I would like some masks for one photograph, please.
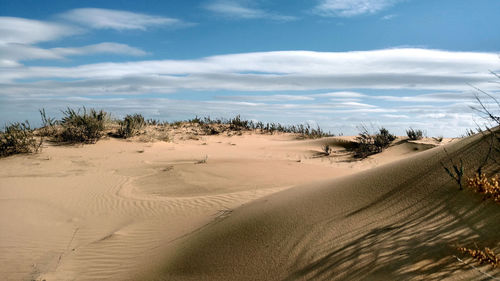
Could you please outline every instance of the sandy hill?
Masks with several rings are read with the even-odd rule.
[[[475,241],[498,248],[500,235],[500,213],[495,203],[482,202],[481,198],[467,191],[459,192],[439,163],[463,159],[465,167],[477,167],[483,160],[489,147],[480,135],[451,144],[447,148],[449,156],[439,147],[380,167],[318,184],[306,184],[264,197],[235,210],[231,214],[185,240],[177,248],[174,255],[165,265],[161,280],[488,280],[488,276],[466,266],[456,259],[457,246],[471,244]],[[498,169],[497,164],[486,169]],[[490,274],[500,275],[498,271]]]
[[[488,148],[479,136],[441,145],[431,141],[413,142],[400,139],[385,151],[361,161],[352,159],[338,139],[297,140],[289,134],[267,135],[245,133],[239,136],[202,136],[195,138],[179,138],[169,142],[148,142],[107,139],[94,145],[76,146],[46,145],[41,154],[12,156],[0,160],[0,280],[359,280],[398,280],[487,279],[485,275],[456,260],[457,246],[470,246],[474,243],[499,249],[500,218],[497,205],[482,201],[481,197],[469,191],[460,192],[441,166],[440,161],[448,161],[443,146],[453,160],[463,159],[466,167],[474,167],[482,160]],[[328,157],[320,152],[323,144],[332,144],[333,152]],[[500,273],[484,266],[480,270],[498,277]],[[353,140],[344,136],[343,141]]]

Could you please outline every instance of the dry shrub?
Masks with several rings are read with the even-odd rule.
[[[139,134],[140,130],[144,128],[146,124],[144,117],[140,114],[135,114],[131,115],[127,115],[122,121],[119,121],[120,128],[118,130],[118,136],[124,138],[128,138],[133,136]]]
[[[31,129],[30,125],[27,121],[20,123],[16,122],[9,125],[5,127],[4,131],[0,133],[0,157],[4,157],[15,154],[26,153],[35,153],[40,151],[43,139],[37,139],[34,134],[33,130]]]
[[[459,250],[459,251],[470,256],[480,264],[489,264],[495,268],[499,266],[500,266],[500,259],[490,248],[486,247],[482,250],[478,249],[471,249],[463,247],[457,249]]]
[[[493,177],[489,178],[484,174],[475,174],[475,176],[467,179],[468,186],[478,193],[483,194],[484,199],[491,199],[496,202],[500,202],[500,188],[498,175]]]
[[[373,154],[380,153],[384,149],[388,147],[396,138],[394,135],[390,134],[388,130],[384,128],[380,128],[378,133],[371,134],[366,127],[362,126],[359,134],[356,138],[356,147],[352,150],[354,150],[354,157],[361,158],[365,158]]]
[[[406,130],[407,135],[410,140],[419,140],[423,138],[423,131],[421,130],[416,130],[412,128]]]
[[[84,107],[76,111],[70,108],[62,112],[64,116],[60,122],[63,129],[59,137],[61,141],[73,143],[95,143],[102,137],[105,127],[105,121],[108,114],[102,110],[98,111],[92,109],[88,110]]]

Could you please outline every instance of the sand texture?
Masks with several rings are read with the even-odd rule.
[[[486,265],[478,266],[482,273],[466,264],[474,264],[470,258],[461,262],[456,259],[458,246],[470,246],[475,242],[500,250],[500,217],[499,206],[468,190],[460,191],[441,166],[441,162],[464,160],[465,167],[476,167],[488,152],[488,145],[481,136],[438,144],[432,141],[412,142],[400,139],[383,152],[360,161],[352,159],[342,146],[335,146],[339,139],[297,140],[289,134],[269,135],[245,133],[240,136],[208,136],[171,142],[147,142],[105,139],[93,145],[77,146],[60,146],[47,144],[41,154],[12,156],[0,160],[0,280],[361,280],[489,280],[485,273],[500,278],[500,272]],[[321,153],[321,145],[329,143],[334,150],[330,157]],[[496,165],[485,167],[491,172],[498,172]],[[343,141],[353,140],[344,136]]]

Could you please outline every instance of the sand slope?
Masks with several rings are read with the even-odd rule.
[[[189,237],[178,245],[174,255],[166,261],[162,271],[154,276],[159,280],[488,280],[486,276],[456,260],[457,246],[472,246],[473,240],[482,245],[500,249],[500,213],[496,204],[482,201],[480,197],[468,191],[460,191],[445,173],[440,163],[448,158],[441,146],[405,159],[347,177],[336,179],[319,184],[302,185],[262,198],[235,210],[226,218]],[[463,159],[466,167],[477,167],[488,150],[480,135],[446,146],[452,160]],[[485,266],[481,269],[500,278],[500,273]],[[488,166],[491,172],[498,172],[498,166]]]
[[[234,209],[257,198],[297,185],[341,176],[377,166],[378,162],[341,162],[343,155],[322,156],[318,154],[322,147],[312,141],[298,141],[288,135],[272,135],[245,134],[233,137],[221,136],[203,137],[197,140],[177,140],[170,142],[147,143],[110,139],[101,141],[94,145],[76,146],[60,146],[47,144],[41,154],[16,156],[0,159],[0,280],[127,280],[158,265],[173,251],[172,247],[185,237],[192,235],[230,215]]]
[[[265,135],[246,133],[240,136],[217,136],[177,139],[172,142],[151,143],[108,139],[94,145],[76,146],[59,146],[47,144],[41,154],[13,156],[0,161],[0,280],[249,280],[342,279],[379,278],[406,279],[412,277],[428,279],[455,276],[477,278],[476,274],[449,257],[454,253],[453,242],[477,240],[494,247],[498,241],[498,225],[484,227],[486,223],[498,221],[497,206],[481,203],[480,198],[467,192],[458,192],[438,164],[443,149],[401,140],[382,153],[361,161],[352,159],[342,146],[335,146],[335,139],[297,140],[291,135]],[[477,162],[478,145],[471,139],[449,147],[450,152]],[[332,143],[334,151],[329,157],[321,153],[321,144]]]

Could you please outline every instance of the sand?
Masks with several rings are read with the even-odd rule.
[[[481,197],[469,191],[460,192],[439,164],[447,158],[444,146],[453,159],[463,158],[467,167],[474,167],[485,153],[480,136],[442,144],[431,140],[416,142],[399,139],[387,150],[362,161],[355,160],[339,145],[329,157],[321,153],[321,144],[336,144],[337,139],[299,140],[287,134],[269,135],[245,133],[240,136],[209,136],[170,142],[146,142],[111,139],[102,140],[93,145],[75,146],[46,145],[40,154],[16,156],[0,159],[0,280],[371,280],[487,280],[485,275],[456,259],[457,246],[469,246],[474,242],[500,250],[500,214],[497,204],[482,201]],[[487,266],[480,266],[483,272],[500,277],[500,273]]]

